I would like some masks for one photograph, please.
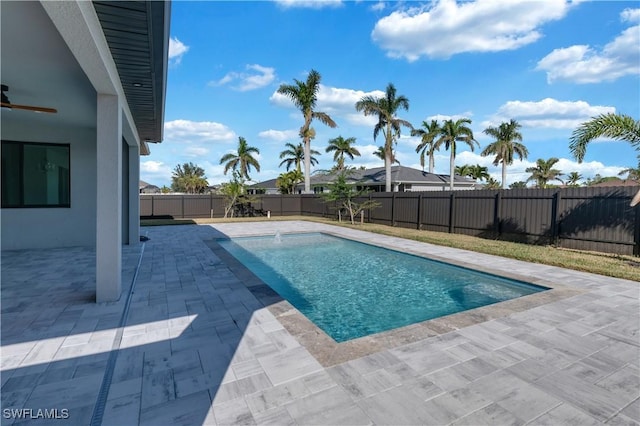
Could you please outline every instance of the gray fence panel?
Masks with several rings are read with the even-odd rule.
[[[140,216],[143,217],[152,216],[153,212],[152,207],[153,209],[152,202],[152,196],[141,195],[140,200]]]
[[[153,196],[153,216],[170,216],[174,218],[182,218],[183,196],[179,195],[164,195],[160,196]]]
[[[408,193],[397,193],[395,199],[396,203],[394,207],[394,219],[397,226],[415,229],[417,227],[418,217],[418,205],[419,199],[416,194]]]
[[[282,195],[261,195],[262,204],[262,208],[265,212],[269,212],[273,216],[282,216]]]
[[[633,254],[634,240],[634,230],[636,226],[636,209],[629,206],[629,201],[636,192],[636,188],[622,187],[615,188],[573,188],[562,191],[560,202],[560,209],[559,244],[563,247],[577,249],[599,251],[621,254]]]
[[[282,204],[282,216],[298,215],[302,214],[301,213],[301,197],[297,195],[283,195]]]
[[[183,216],[189,218],[200,218],[211,217],[212,213],[211,212],[212,208],[211,203],[211,195],[186,195],[183,197],[184,201],[184,209]]]
[[[390,225],[392,224],[393,202],[393,194],[389,193],[371,193],[371,199],[379,204],[379,206],[371,211],[370,220],[373,223],[378,223]]]
[[[309,194],[305,195],[301,195],[301,208],[300,214],[320,217],[324,217],[328,214],[328,209],[327,202],[321,197]]]
[[[516,189],[503,192],[500,209],[500,229],[501,239],[540,244],[551,243],[552,231],[553,193],[557,190],[549,189]]]
[[[370,199],[377,202],[380,206],[364,213],[367,222],[444,232],[450,232],[538,244],[555,243],[562,247],[611,253],[640,255],[640,208],[631,208],[628,203],[638,189],[633,187],[615,187],[611,188],[583,188],[492,190],[408,193],[372,193],[355,201],[360,202]],[[140,214],[144,217],[210,217],[212,207],[214,217],[224,217],[224,197],[205,195],[140,195]],[[303,215],[337,218],[336,203],[327,203],[319,195],[257,195],[251,205],[255,214],[266,214],[269,210],[272,216]]]
[[[448,232],[449,225],[450,202],[451,198],[449,192],[425,192],[423,195],[423,203],[421,211],[421,219],[422,229],[427,230],[441,232]]]
[[[453,216],[454,222],[454,232],[461,234],[489,237],[490,234],[495,236],[494,222],[495,216],[496,191],[459,191],[454,194],[455,198],[455,208]]]

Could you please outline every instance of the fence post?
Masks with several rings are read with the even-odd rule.
[[[280,197],[280,216],[283,216],[283,194],[281,194]]]
[[[368,210],[367,208],[368,223],[371,223],[371,214],[372,210],[370,207]],[[371,205],[372,198],[372,194],[370,192],[369,194],[369,204]]]
[[[213,193],[210,192],[209,194],[210,196],[210,217],[213,218]]]
[[[155,216],[154,207],[154,200],[155,196],[153,195],[151,195],[151,216],[153,217]]]
[[[497,193],[496,193],[494,209],[494,233],[495,231],[497,237],[501,236],[500,221],[500,212],[502,195],[502,191],[500,190],[499,189]]]
[[[632,207],[635,211],[635,218],[634,235],[634,239],[633,256],[640,256],[640,206]]]
[[[560,190],[559,192],[554,193],[552,205],[552,244],[558,247],[559,237],[559,214],[560,216],[559,204],[561,199]]]
[[[391,224],[394,228],[396,225],[395,214],[396,208],[395,210],[396,200],[396,194],[394,191],[392,194],[391,219]]]
[[[450,201],[449,222],[449,233],[453,233],[455,228],[454,220],[455,214],[455,194],[453,191],[450,195]]]
[[[184,207],[185,199],[184,194],[181,198],[181,215],[183,219],[184,217]]]
[[[422,226],[421,227],[422,209],[423,195],[421,192],[418,197],[418,201],[417,218],[417,230],[421,230]]]

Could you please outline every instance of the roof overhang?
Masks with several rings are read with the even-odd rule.
[[[93,1],[94,7],[115,64],[129,108],[140,138],[142,155],[148,154],[148,147],[144,142],[162,142],[167,78],[170,19],[171,2],[167,1]]]

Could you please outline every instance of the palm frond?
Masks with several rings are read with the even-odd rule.
[[[319,120],[321,122],[331,128],[333,128],[337,127],[337,125],[331,117],[327,114],[323,112],[315,112],[315,110],[312,114],[312,117]]]
[[[580,125],[571,135],[569,147],[571,152],[578,161],[582,162],[586,153],[586,147],[592,140],[601,137],[606,137],[618,140],[628,141],[638,150],[640,147],[640,122],[627,115],[608,113],[594,117]]]

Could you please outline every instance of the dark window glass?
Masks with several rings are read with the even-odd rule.
[[[1,159],[2,163],[2,208],[25,207],[70,207],[70,145],[2,141]]]

